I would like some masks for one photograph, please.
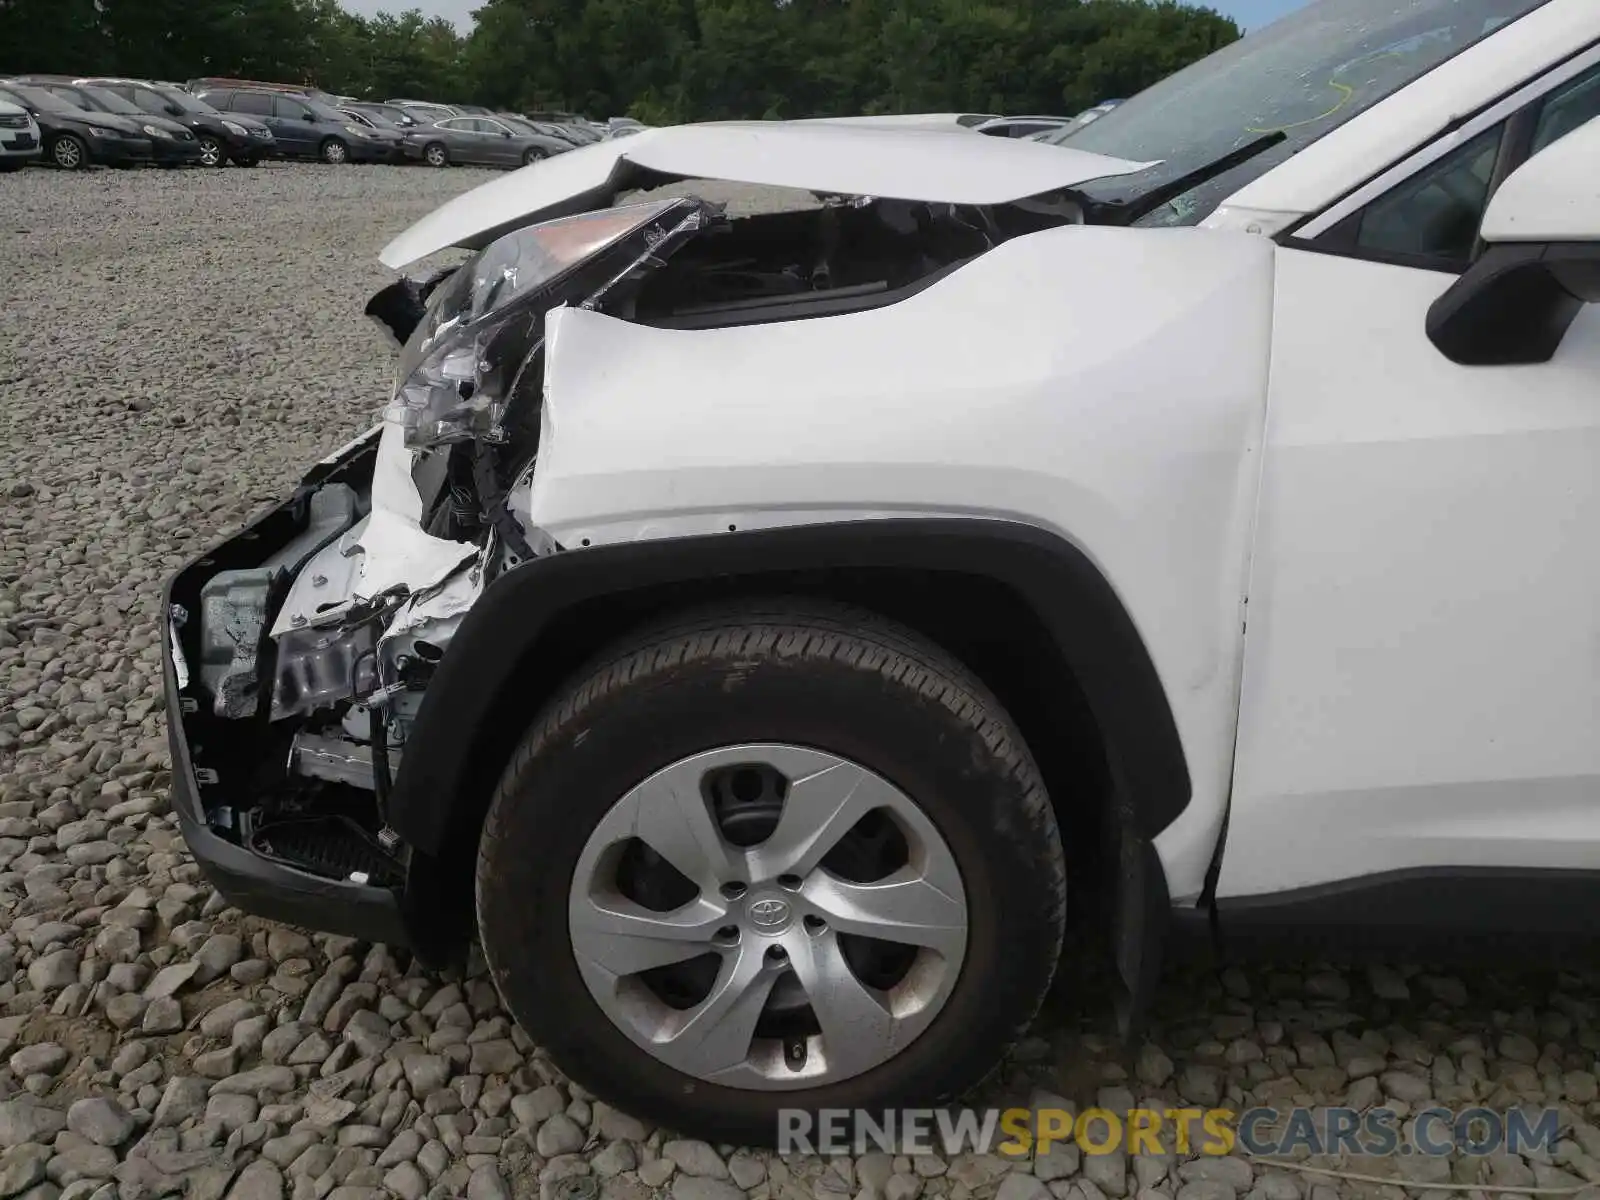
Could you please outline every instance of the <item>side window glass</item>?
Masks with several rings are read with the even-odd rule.
[[[302,105],[282,97],[278,97],[273,100],[276,115],[282,118],[303,120],[309,111]]]
[[[1531,156],[1600,115],[1600,68],[1596,68],[1563,85],[1544,100],[1536,126],[1530,152]]]
[[[243,93],[234,93],[231,98],[231,106],[235,111],[262,116],[273,116],[273,107],[272,98],[261,94]]]
[[[1380,197],[1355,216],[1354,249],[1380,257],[1394,257],[1442,267],[1466,267],[1471,262],[1481,221],[1488,201],[1494,168],[1504,130],[1503,123],[1482,133]]]
[[[163,101],[156,94],[145,89],[136,89],[134,96],[134,103],[145,112],[159,115],[163,113],[164,107]]]

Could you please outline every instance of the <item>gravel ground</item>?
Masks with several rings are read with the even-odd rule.
[[[1561,1106],[1563,1136],[1550,1159],[1394,1159],[1343,1164],[1408,1186],[1363,1184],[1245,1161],[1055,1154],[1018,1166],[987,1156],[789,1160],[682,1140],[611,1109],[567,1084],[506,1018],[486,977],[436,978],[391,950],[265,924],[227,908],[198,875],[167,812],[168,779],[154,619],[163,575],[283,491],[309,463],[368,425],[381,400],[390,360],[359,310],[387,275],[374,258],[390,235],[485,176],[471,172],[272,166],[254,172],[23,174],[0,182],[0,802],[0,1200],[150,1200],[163,1196],[245,1200],[540,1196],[542,1200],[729,1200],[774,1198],[1074,1200],[1331,1200],[1338,1195],[1444,1197],[1446,1188],[1575,1189],[1600,1180],[1595,973],[1447,976],[1411,967],[1177,973],[1161,990],[1151,1042],[1124,1061],[1111,1051],[1100,988],[1070,979],[990,1098],[1088,1106],[1394,1104],[1404,1114],[1428,1103]]]

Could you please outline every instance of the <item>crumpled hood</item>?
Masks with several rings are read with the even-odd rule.
[[[1046,144],[952,132],[816,122],[739,122],[648,129],[627,138],[594,143],[512,173],[454,199],[408,229],[385,248],[380,261],[397,271],[451,246],[480,249],[505,232],[528,224],[605,206],[621,191],[699,178],[840,194],[971,205],[997,205],[1058,191],[1092,180],[1137,172],[1151,165]]]

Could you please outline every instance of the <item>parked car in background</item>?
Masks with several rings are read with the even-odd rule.
[[[184,88],[195,95],[205,91],[224,89],[239,89],[283,92],[299,96],[306,96],[336,108],[343,102],[352,98],[335,95],[309,85],[222,77],[209,77],[189,81]]]
[[[42,147],[39,127],[29,112],[19,104],[0,100],[0,173],[9,173],[20,169],[41,156]]]
[[[453,106],[420,101],[404,100],[390,100],[385,103],[402,109],[410,113],[422,124],[429,124],[461,115]]]
[[[606,125],[575,114],[539,112],[526,112],[513,114],[542,132],[553,132],[579,145],[602,141],[606,135]]]
[[[334,165],[388,160],[392,147],[371,128],[357,123],[343,112],[309,96],[276,89],[218,89],[199,92],[199,98],[224,112],[245,114],[264,123],[272,130],[280,153],[286,156],[315,159]]]
[[[509,126],[514,130],[537,136],[552,138],[565,143],[570,147],[587,144],[585,140],[581,139],[574,127],[545,122],[531,121],[512,113],[496,113],[494,118]]]
[[[1071,128],[1076,129],[1093,122],[1121,104],[1122,100],[1107,100],[1077,115],[1073,120]]]
[[[153,152],[150,139],[134,121],[113,114],[88,112],[42,88],[0,80],[0,99],[21,106],[33,117],[39,128],[47,160],[63,170],[78,170],[90,165],[132,166],[152,161]]]
[[[403,130],[376,114],[370,114],[351,107],[341,107],[340,111],[353,122],[366,128],[389,149],[388,159],[392,162],[399,163],[421,159],[421,143],[414,130]]]
[[[604,139],[611,139],[630,136],[639,133],[646,127],[641,123],[630,118],[614,118],[608,120]]]
[[[1014,138],[1026,138],[1060,129],[1072,123],[1075,118],[1059,116],[1009,116],[987,121],[975,127],[976,131],[987,135]]]
[[[1000,119],[997,114],[959,113],[915,113],[911,114],[883,114],[843,117],[807,118],[796,123],[805,124],[831,124],[866,127],[876,127],[906,130],[954,131],[973,130],[987,122]],[[624,118],[612,118],[613,131]],[[638,122],[629,122],[637,127]]]
[[[397,105],[372,102],[358,101],[349,104],[341,105],[342,109],[380,118],[397,128],[404,130],[416,129],[424,123],[416,115]]]
[[[200,160],[204,166],[220,168],[230,161],[241,167],[256,167],[262,160],[277,156],[278,148],[273,132],[265,123],[240,114],[224,114],[191,93],[174,85],[133,79],[108,77],[89,77],[76,81],[105,89],[130,101],[146,114],[168,117],[188,127],[194,134],[200,149]]]
[[[491,116],[495,115],[492,110],[482,106],[458,104],[450,106],[460,115],[477,116]]]
[[[553,110],[530,110],[520,114],[527,120],[565,125],[574,125],[594,128],[603,123],[597,123],[585,116],[576,113]]]
[[[559,138],[513,127],[504,121],[490,117],[452,117],[435,123],[417,135],[422,145],[422,157],[430,166],[471,165],[521,167],[572,149],[571,143]]]
[[[42,88],[71,104],[90,112],[107,113],[131,119],[151,141],[153,161],[159,166],[199,165],[202,157],[200,145],[192,131],[184,125],[168,117],[145,113],[131,101],[106,89],[58,76],[29,75],[16,77],[16,82]]]

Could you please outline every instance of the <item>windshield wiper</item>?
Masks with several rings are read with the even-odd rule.
[[[1256,157],[1286,140],[1288,134],[1280,130],[1255,139],[1200,167],[1160,186],[1125,200],[1094,203],[1088,217],[1091,224],[1123,226],[1131,224],[1176,198]]]

